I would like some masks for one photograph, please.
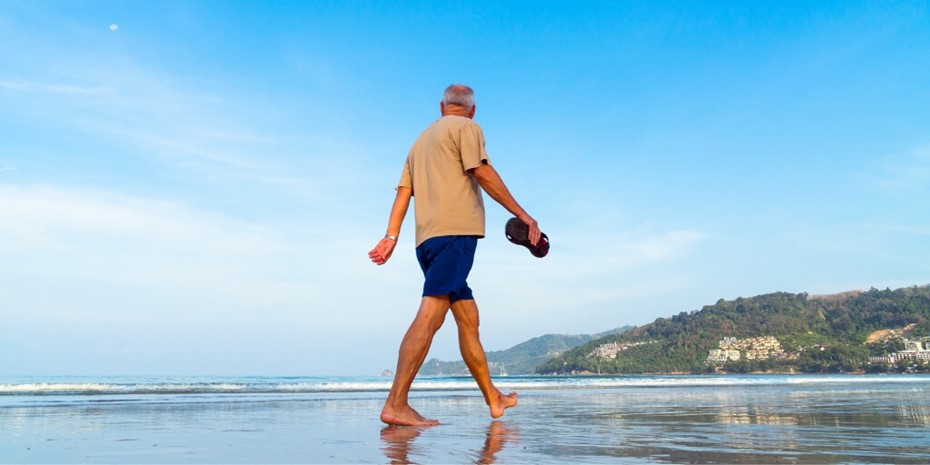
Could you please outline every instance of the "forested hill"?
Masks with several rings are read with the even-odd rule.
[[[776,371],[825,372],[887,369],[869,365],[869,356],[885,356],[904,347],[903,336],[917,338],[930,336],[930,286],[851,292],[829,296],[810,296],[806,294],[776,293],[728,301],[722,300],[692,312],[682,312],[670,318],[659,318],[654,322],[618,335],[600,338],[581,345],[537,367],[537,373],[552,374],[579,373],[655,373],[729,371]],[[709,359],[710,350],[723,349],[717,355],[725,358],[734,351],[741,352],[734,357],[713,363]]]
[[[633,326],[627,326],[600,333],[579,335],[549,334],[533,338],[505,350],[487,352],[487,357],[493,375],[522,375],[533,374],[536,367],[543,363],[548,359],[559,355],[569,349],[596,339],[617,334],[633,329]],[[441,361],[437,359],[432,359],[425,362],[418,374],[422,375],[467,375],[468,371],[463,361]]]

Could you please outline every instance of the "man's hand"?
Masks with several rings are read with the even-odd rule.
[[[528,239],[533,246],[536,246],[541,237],[542,234],[535,219],[534,219],[525,213],[517,218],[523,221],[528,227]]]
[[[391,210],[387,231],[392,237],[385,236],[379,242],[369,253],[369,257],[374,264],[381,265],[385,264],[391,256],[397,244],[396,239],[400,234],[401,226],[407,211],[413,192],[411,188],[403,186],[398,186],[394,203]]]
[[[387,262],[391,256],[396,246],[396,241],[389,238],[383,238],[368,254],[372,262],[380,266]]]

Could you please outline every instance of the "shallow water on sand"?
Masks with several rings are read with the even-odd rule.
[[[202,383],[173,380],[161,382],[114,380],[94,381],[69,391],[76,383],[34,383],[0,379],[0,463],[18,463],[582,463],[930,463],[930,377],[878,376],[720,376],[704,377],[503,378],[496,381],[503,389],[518,388],[521,403],[498,421],[491,420],[479,392],[464,378],[423,379],[411,402],[424,415],[441,420],[442,425],[426,428],[385,427],[377,419],[385,394],[378,380],[340,379],[342,389],[323,390],[309,387],[319,379],[299,379],[282,388],[280,379],[218,380]],[[92,387],[95,383],[119,386],[101,390]]]

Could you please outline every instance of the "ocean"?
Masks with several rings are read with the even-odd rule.
[[[0,377],[0,463],[652,463],[930,463],[930,375],[709,375],[699,376],[495,377],[495,382],[502,391],[519,391],[519,404],[499,420],[492,420],[472,379],[465,377],[418,377],[411,394],[411,404],[425,416],[441,420],[440,426],[421,428],[386,427],[377,418],[391,381],[390,377]]]

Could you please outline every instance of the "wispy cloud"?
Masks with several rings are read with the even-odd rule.
[[[571,251],[571,258],[575,263],[568,275],[579,275],[602,274],[606,272],[621,272],[669,262],[679,259],[693,249],[695,245],[706,239],[706,235],[698,231],[686,230],[677,230],[662,232],[654,232],[634,230],[629,231],[607,232],[597,229],[591,229],[599,233],[588,232],[569,234],[564,240],[564,246]]]
[[[64,76],[48,80],[0,79],[0,89],[8,89],[6,112],[17,112],[21,116],[45,121],[69,131],[76,130],[92,135],[94,140],[125,149],[125,156],[153,160],[173,170],[228,185],[245,183],[265,189],[274,189],[292,198],[310,199],[320,205],[327,205],[338,201],[336,186],[360,183],[373,169],[364,162],[365,152],[343,141],[313,132],[294,134],[280,127],[266,127],[266,122],[280,118],[275,107],[241,97],[238,91],[191,80],[186,81],[167,77],[129,61],[116,66],[120,73],[111,73],[95,68],[70,67],[55,73]]]
[[[528,252],[503,241],[490,241],[480,253],[481,266],[476,273],[476,288],[496,302],[510,302],[507,318],[515,322],[544,312],[552,322],[561,321],[566,325],[576,325],[579,316],[613,311],[625,307],[625,303],[679,291],[695,282],[696,271],[687,265],[689,256],[707,237],[704,233],[692,230],[654,231],[648,229],[614,230],[577,225],[576,229],[553,232],[555,239],[549,255],[541,260],[530,257]],[[635,308],[629,308],[628,321],[635,321]]]
[[[302,292],[313,294],[314,280],[304,272],[288,276],[302,260],[309,260],[315,250],[311,244],[293,243],[288,232],[269,225],[249,223],[213,212],[195,209],[179,204],[100,191],[43,186],[0,186],[0,253],[6,257],[0,267],[0,275],[23,274],[36,277],[35,283],[51,282],[64,287],[69,283],[89,281],[98,292],[118,294],[128,286],[137,289],[138,298],[154,300],[170,296],[191,298],[191,304],[180,305],[171,312],[190,311],[199,306],[199,311],[207,315],[223,309],[252,308],[259,304],[282,299],[291,307],[298,304],[300,291],[291,288],[299,278]],[[72,305],[80,307],[82,303],[75,301]]]
[[[276,178],[267,174],[273,170],[265,160],[269,150],[280,151],[288,147],[274,144],[281,135],[279,130],[272,135],[262,128],[264,120],[273,119],[277,109],[256,99],[241,98],[238,90],[216,82],[165,73],[128,57],[108,56],[81,59],[79,50],[73,56],[60,61],[52,60],[40,73],[27,75],[9,71],[0,78],[0,96],[7,103],[3,111],[32,119],[43,120],[65,129],[78,129],[104,141],[131,149],[128,154],[150,158],[186,171],[197,171],[206,176],[230,176],[266,183]]]
[[[10,91],[19,92],[30,92],[32,86],[28,83],[4,80],[0,80],[0,88]]]
[[[91,95],[102,94],[110,90],[104,87],[91,87],[78,85],[70,83],[57,84],[53,83],[22,81],[5,80],[0,82],[0,88],[16,92],[37,94],[38,93],[59,94],[72,95]]]
[[[194,210],[176,203],[133,197],[102,191],[44,186],[0,186],[0,209],[5,212],[0,219],[0,250],[15,252],[59,253],[80,255],[84,253],[107,253],[118,249],[135,250],[138,257],[155,251],[182,256],[189,254],[213,260],[226,260],[281,253],[284,246],[273,231],[207,211]]]
[[[867,175],[867,179],[878,188],[889,191],[909,193],[930,188],[930,143],[899,153],[895,153],[880,159],[877,169]]]
[[[909,235],[926,236],[930,236],[930,224],[909,226],[900,224],[892,224],[888,225],[881,225],[881,229],[895,233]]]

